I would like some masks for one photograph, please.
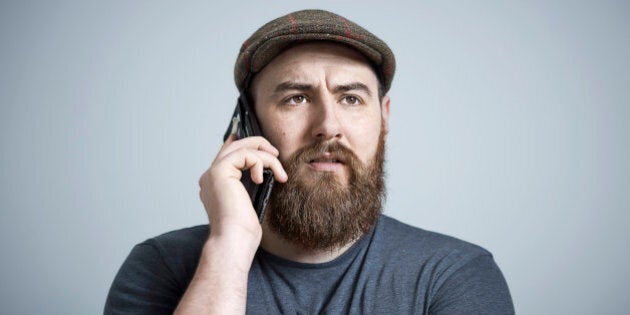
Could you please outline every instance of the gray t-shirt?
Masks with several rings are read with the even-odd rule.
[[[259,249],[255,256],[249,275],[247,305],[247,314],[310,314],[315,313],[348,314],[513,314],[514,310],[507,284],[489,252],[475,245],[447,236],[409,226],[386,216],[381,216],[375,228],[334,261],[318,264],[305,264],[286,260]],[[170,232],[148,240],[134,247],[118,273],[111,287],[105,308],[105,314],[171,314],[195,273],[202,247],[208,235],[208,225]]]

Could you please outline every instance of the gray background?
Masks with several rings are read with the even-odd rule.
[[[242,41],[264,22],[291,11],[315,6],[333,10],[363,25],[387,41],[397,55],[398,67],[392,91],[391,130],[388,141],[388,199],[385,213],[414,225],[453,235],[481,245],[493,252],[508,281],[518,314],[617,314],[630,312],[627,293],[630,288],[628,241],[630,170],[629,102],[630,90],[630,6],[628,1],[476,1],[338,2],[274,1],[266,4],[222,1],[49,1],[0,2],[0,122],[1,126],[0,191],[0,314],[91,314],[101,312],[108,288],[119,266],[135,243],[166,231],[207,222],[198,194],[197,179],[214,157],[237,95],[232,79],[233,62]]]

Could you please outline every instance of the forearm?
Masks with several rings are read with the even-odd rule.
[[[246,309],[248,273],[259,241],[244,242],[243,237],[233,236],[211,236],[204,246],[196,272],[174,314],[244,314]]]

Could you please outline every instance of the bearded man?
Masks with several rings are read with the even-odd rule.
[[[218,313],[335,313],[509,314],[514,312],[506,282],[489,252],[477,246],[446,236],[412,227],[381,214],[381,204],[385,194],[383,172],[385,140],[389,126],[390,99],[386,94],[391,85],[395,66],[393,53],[385,43],[361,27],[338,15],[320,10],[305,10],[286,15],[264,25],[244,43],[236,62],[235,75],[237,87],[253,104],[263,135],[238,139],[233,135],[227,139],[210,167],[200,178],[200,195],[211,224],[167,233],[137,245],[122,266],[111,288],[104,313],[191,314]],[[255,183],[263,182],[263,169],[270,169],[276,181],[262,225],[258,219],[249,195],[241,181],[245,169]]]

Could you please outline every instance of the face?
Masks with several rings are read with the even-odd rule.
[[[378,94],[378,83],[374,73],[362,56],[350,49],[338,45],[318,43],[299,46],[291,49],[279,56],[260,73],[253,82],[253,92],[257,114],[265,136],[280,150],[280,158],[290,179],[284,184],[276,183],[270,201],[266,220],[268,227],[287,240],[307,250],[323,250],[345,245],[368,232],[380,215],[384,189],[383,172],[384,146],[389,110],[389,98],[384,98],[381,105]]]
[[[284,164],[289,157],[302,148],[323,141],[329,143],[337,142],[351,150],[363,165],[367,165],[374,157],[381,132],[386,133],[388,125],[389,109],[389,97],[379,98],[377,77],[365,58],[353,49],[338,44],[321,42],[300,45],[287,50],[278,56],[255,77],[252,83],[252,93],[258,118],[265,136],[280,152],[280,159]],[[348,166],[340,157],[324,153],[298,166],[297,172],[303,180],[308,181],[325,173],[333,174],[341,182],[347,184],[349,175]]]

